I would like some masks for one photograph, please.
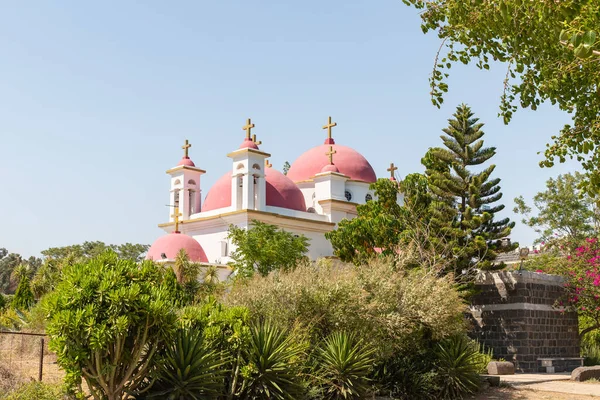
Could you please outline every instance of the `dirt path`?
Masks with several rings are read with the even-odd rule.
[[[490,388],[475,396],[468,397],[469,400],[598,400],[598,397],[578,394],[570,394],[551,392],[547,392],[521,388],[517,389],[509,387],[505,387],[501,388]]]

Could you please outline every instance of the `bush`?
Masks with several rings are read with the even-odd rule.
[[[248,307],[253,318],[270,319],[279,325],[290,328],[297,323],[310,330],[312,343],[316,345],[333,332],[344,331],[355,335],[377,349],[376,359],[383,360],[401,351],[414,350],[415,344],[424,339],[439,340],[465,331],[466,327],[462,313],[466,309],[450,278],[440,278],[422,271],[395,270],[390,263],[378,262],[359,267],[322,262],[311,266],[301,266],[287,273],[274,273],[264,278],[256,277],[250,280],[236,282],[225,300],[228,304]]]
[[[55,400],[66,399],[65,392],[62,387],[63,386],[46,384],[41,382],[31,382],[21,386],[17,389],[7,394],[7,397],[0,397],[4,400]]]
[[[363,398],[369,389],[369,381],[368,376],[373,366],[374,360],[374,349],[364,345],[362,339],[356,339],[354,335],[341,332],[337,332],[330,335],[324,342],[317,352],[315,359],[317,366],[317,377],[321,380],[323,396],[328,399],[358,399]]]
[[[94,398],[121,399],[125,393],[134,391],[150,370],[155,353],[162,347],[174,328],[176,315],[173,305],[177,300],[171,286],[167,286],[165,269],[148,260],[138,264],[130,260],[120,260],[114,252],[107,252],[83,263],[65,266],[62,278],[55,290],[44,298],[44,307],[48,316],[47,332],[50,337],[50,349],[57,353],[58,364],[66,371],[66,381],[71,388],[80,387],[82,376]]]
[[[34,296],[30,286],[30,279],[26,276],[22,276],[19,282],[18,286],[11,304],[13,308],[21,310],[28,310],[34,303]]]

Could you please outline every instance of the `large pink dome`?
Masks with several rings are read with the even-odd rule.
[[[280,172],[271,168],[265,168],[266,178],[266,204],[269,206],[279,207],[301,211],[306,211],[306,207],[304,197],[299,188],[288,178]],[[232,173],[229,172],[224,175],[212,186],[207,195],[201,210],[203,212],[209,211],[231,206],[231,191]]]
[[[207,257],[201,245],[196,240],[189,236],[178,232],[173,232],[157,239],[152,245],[148,251],[146,259],[150,259],[155,261],[159,261],[163,259],[162,254],[166,254],[166,259],[172,260],[176,258],[178,252],[182,249],[186,251],[190,261],[195,262],[202,262],[207,263],[208,261]]]
[[[375,182],[377,179],[375,172],[369,162],[359,153],[355,150],[346,146],[334,144],[323,144],[307,151],[300,156],[291,166],[288,172],[287,177],[295,182],[311,179],[317,174],[321,172],[324,167],[329,164],[329,159],[326,154],[332,146],[336,152],[333,156],[333,161],[339,172],[350,177],[350,179],[360,181],[371,183]]]

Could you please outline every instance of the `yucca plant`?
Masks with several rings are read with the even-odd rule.
[[[243,379],[241,389],[238,394],[244,399],[298,399],[303,394],[302,375],[301,371],[306,351],[306,345],[304,340],[294,332],[278,327],[269,321],[258,323],[252,327],[248,344],[242,351],[245,365],[242,369],[241,374]]]
[[[151,399],[179,400],[214,399],[218,398],[225,393],[225,386],[224,382],[227,371],[224,367],[227,361],[222,355],[215,351],[211,347],[203,338],[202,332],[182,329],[176,333],[174,342],[167,347],[157,370],[157,380],[144,398]]]
[[[459,336],[447,339],[439,344],[436,352],[437,360],[437,370],[440,381],[442,399],[460,399],[465,394],[473,393],[477,391],[481,383],[479,362],[480,354],[475,346],[465,337]]]
[[[358,399],[364,397],[369,388],[369,381],[368,376],[374,364],[374,349],[365,344],[362,339],[356,339],[355,335],[342,332],[333,332],[324,342],[316,354],[317,370],[318,379],[322,381],[323,393],[326,399]]]

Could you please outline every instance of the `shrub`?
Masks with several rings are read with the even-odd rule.
[[[17,389],[9,393],[6,397],[2,397],[3,400],[55,400],[66,399],[65,392],[60,385],[52,385],[39,382],[30,382],[21,386]]]
[[[253,399],[298,399],[303,392],[302,377],[301,373],[306,349],[305,343],[293,332],[280,328],[269,322],[261,322],[252,327],[248,345],[241,350],[245,364],[241,371],[243,379],[242,387],[239,394],[242,398]]]
[[[377,349],[377,359],[383,360],[401,351],[411,350],[423,338],[437,340],[463,332],[466,328],[462,313],[465,307],[450,278],[440,278],[422,271],[395,270],[388,262],[376,262],[359,267],[322,262],[309,266],[301,266],[287,273],[274,273],[264,278],[255,276],[252,280],[236,282],[225,300],[228,304],[248,307],[253,318],[270,319],[281,326],[292,327],[297,323],[310,330],[312,343],[316,345],[334,331],[344,331],[355,334]]]
[[[11,304],[13,308],[21,310],[27,310],[33,305],[34,301],[34,296],[30,286],[30,279],[26,276],[21,276],[18,286]]]
[[[226,361],[221,354],[214,350],[211,345],[204,340],[202,332],[182,329],[177,332],[173,342],[167,346],[156,373],[158,379],[151,388],[149,394],[144,398],[151,399],[189,399],[193,400],[202,399],[216,399],[225,392],[224,380],[226,371],[224,367]]]
[[[412,400],[429,400],[436,399],[439,391],[438,383],[438,377],[435,371],[435,357],[431,348],[416,348],[414,352],[396,355],[378,364],[374,374],[374,379],[379,385],[379,394],[383,396],[389,396],[395,399]]]
[[[446,399],[460,399],[464,394],[468,394],[476,392],[481,384],[481,380],[479,374],[479,358],[480,354],[470,340],[463,336],[456,336],[443,341],[438,344],[436,365],[437,363],[437,373],[440,380],[441,392],[441,396]]]
[[[165,269],[148,260],[139,264],[131,260],[120,260],[114,252],[107,252],[91,260],[63,267],[63,276],[55,290],[44,299],[44,308],[48,314],[47,332],[50,337],[50,348],[57,353],[58,364],[66,371],[66,381],[71,388],[80,387],[82,376],[94,397],[110,400],[121,399],[125,393],[134,391],[149,371],[153,357],[165,342],[175,325],[175,314],[173,305],[176,300],[175,295],[165,281]]]
[[[324,397],[328,399],[359,399],[364,397],[369,388],[368,376],[373,366],[374,360],[373,356],[374,350],[366,345],[361,339],[356,339],[355,335],[342,332],[335,332],[328,337],[316,353],[317,373],[318,378],[322,381]]]

